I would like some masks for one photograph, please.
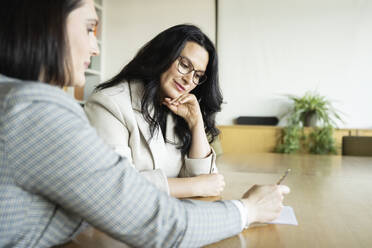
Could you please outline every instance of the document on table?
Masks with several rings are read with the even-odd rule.
[[[297,226],[298,224],[293,208],[289,206],[284,206],[278,218],[271,222],[267,222],[270,224],[282,224],[295,225]]]

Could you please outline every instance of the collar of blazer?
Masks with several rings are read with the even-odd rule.
[[[130,95],[132,107],[132,109],[136,111],[141,112],[141,102],[144,92],[144,84],[139,81],[130,81],[132,82],[128,82],[128,84]]]
[[[0,83],[19,83],[26,82],[15,78],[8,77],[2,74],[0,74]],[[32,82],[34,81],[29,81]]]
[[[132,109],[140,113],[143,119],[141,122],[145,121],[142,115],[141,104],[142,99],[144,92],[144,84],[139,81],[134,81],[132,82],[128,82],[128,85],[131,99]],[[169,113],[167,117],[166,134],[166,138],[171,142],[177,142],[179,141],[176,136],[173,129],[174,125],[173,114]],[[149,114],[153,115],[153,109],[151,109]]]
[[[155,169],[161,168],[163,166],[167,163],[166,154],[168,153],[162,132],[160,130],[154,134],[154,136],[151,140],[151,135],[149,125],[142,115],[141,106],[141,101],[143,96],[144,90],[144,84],[138,81],[128,82],[128,84],[132,107],[138,127],[150,149],[153,159]],[[171,113],[167,116],[166,135],[166,139],[172,143],[178,140],[174,132],[174,121]],[[150,114],[153,114],[153,110],[151,110]]]

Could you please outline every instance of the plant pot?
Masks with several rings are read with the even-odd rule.
[[[314,112],[309,112],[305,113],[304,117],[304,121],[303,123],[304,127],[316,127],[317,125],[318,117],[317,119],[317,114]]]

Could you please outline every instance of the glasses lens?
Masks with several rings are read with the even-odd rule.
[[[193,75],[193,83],[197,85],[202,83],[206,81],[207,77],[207,76],[202,73],[202,72],[194,70],[194,68],[190,60],[188,59],[180,56],[179,59],[178,68],[177,68],[180,73],[185,75],[191,73],[192,71],[196,71],[195,72]]]
[[[194,84],[200,85],[201,84],[206,81],[207,77],[207,76],[203,74],[204,75],[198,75],[196,72],[193,77],[193,80]]]
[[[190,63],[186,58],[180,57],[179,63],[178,66],[178,71],[183,74],[187,74],[191,72],[193,69]]]

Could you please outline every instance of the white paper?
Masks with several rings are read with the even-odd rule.
[[[271,222],[267,222],[270,224],[282,224],[295,225],[297,226],[298,224],[293,208],[289,206],[284,206],[278,218]]]

